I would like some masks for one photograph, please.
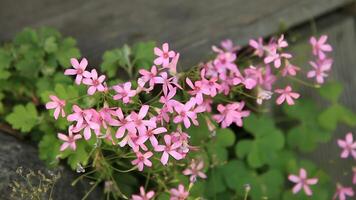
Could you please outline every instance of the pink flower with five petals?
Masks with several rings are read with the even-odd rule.
[[[168,43],[164,43],[162,46],[162,50],[157,47],[154,48],[154,54],[159,57],[155,59],[154,62],[155,65],[162,65],[164,67],[168,66],[169,62],[170,62],[170,58],[173,58],[175,56],[175,52],[169,50],[169,45]]]
[[[174,123],[178,123],[183,122],[185,127],[188,128],[189,128],[191,124],[190,120],[192,120],[193,124],[197,126],[198,124],[196,112],[193,109],[193,108],[196,104],[196,102],[195,98],[192,97],[186,104],[177,103],[174,108],[177,113],[177,115],[173,120]]]
[[[58,98],[58,97],[54,95],[50,95],[49,97],[52,101],[49,102],[45,104],[46,109],[55,109],[54,112],[54,117],[56,120],[61,112],[63,118],[64,116],[65,118],[65,113],[64,108],[66,104],[65,100],[62,100]]]
[[[84,84],[89,86],[87,93],[90,95],[92,95],[97,91],[103,92],[105,89],[103,83],[105,79],[105,75],[102,75],[98,77],[97,71],[94,69],[93,68],[91,72],[85,71],[83,74],[85,78],[83,81]]]
[[[316,178],[307,179],[307,173],[305,169],[303,168],[301,168],[298,176],[296,175],[289,175],[288,178],[290,181],[295,183],[297,184],[293,187],[292,191],[294,194],[298,193],[302,188],[307,196],[311,196],[312,195],[312,191],[309,186],[311,185],[315,185],[318,181],[318,179]]]
[[[152,165],[152,162],[148,159],[153,156],[153,153],[151,152],[150,151],[143,154],[141,152],[137,151],[136,153],[136,157],[137,157],[135,160],[131,161],[132,165],[136,165],[137,166],[139,171],[143,171],[143,169],[145,165],[149,167],[153,166]]]
[[[344,149],[343,150],[340,156],[342,158],[347,158],[351,153],[351,155],[355,160],[356,158],[356,141],[354,142],[353,138],[353,134],[350,132],[346,134],[345,140],[343,140],[339,139],[337,142],[340,148]]]
[[[145,188],[141,186],[140,189],[140,194],[138,195],[132,195],[132,200],[148,200],[152,199],[155,193],[153,192],[155,191],[150,191],[146,193],[144,189]]]
[[[64,134],[60,133],[57,134],[58,138],[65,142],[61,145],[60,150],[60,151],[64,151],[65,149],[70,148],[75,151],[76,149],[76,140],[80,139],[83,137],[79,134],[77,134],[73,135],[72,131],[73,127],[72,124],[68,129],[68,136]]]
[[[172,188],[170,191],[170,200],[186,200],[188,197],[189,196],[189,192],[184,190],[186,189],[184,187],[181,183],[178,187],[179,188]]]
[[[121,85],[117,85],[113,86],[113,88],[117,93],[118,94],[114,95],[113,99],[116,100],[122,99],[123,103],[125,103],[125,104],[130,102],[130,98],[135,96],[136,95],[136,91],[135,90],[131,90],[131,82],[127,82]]]
[[[282,94],[277,98],[276,103],[279,105],[286,101],[288,105],[294,105],[294,100],[292,99],[298,99],[300,96],[300,94],[292,91],[292,90],[291,86],[287,85],[285,89],[277,89],[276,88],[275,93]]]
[[[336,200],[338,197],[338,200],[346,200],[346,196],[354,197],[352,196],[354,196],[354,192],[352,188],[353,187],[345,187],[338,183],[337,186],[336,192],[333,197],[333,200]]]
[[[64,73],[66,75],[76,75],[75,82],[78,85],[80,85],[82,81],[83,75],[88,64],[88,62],[86,58],[83,58],[80,62],[80,64],[76,58],[71,58],[71,60],[70,61],[74,69],[66,69]]]
[[[177,160],[178,160],[182,159],[182,155],[177,151],[179,147],[183,144],[182,143],[178,141],[176,142],[172,142],[172,137],[169,135],[165,135],[164,137],[165,145],[157,145],[154,147],[155,151],[159,152],[163,152],[161,159],[161,163],[164,165],[166,165],[169,159],[169,155],[170,155]]]
[[[183,172],[184,175],[190,176],[190,182],[195,182],[197,177],[199,177],[203,179],[207,178],[206,174],[202,172],[202,170],[204,167],[204,163],[201,159],[199,162],[195,162],[197,161],[193,159],[190,164],[189,168],[185,169]]]
[[[310,43],[312,46],[313,51],[312,49],[314,55],[319,57],[320,59],[324,59],[326,57],[325,52],[331,52],[332,50],[332,46],[326,43],[326,42],[328,38],[326,35],[323,35],[318,39],[314,37],[311,37],[310,39]]]

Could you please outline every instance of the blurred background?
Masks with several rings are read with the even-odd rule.
[[[211,45],[217,44],[223,39],[229,38],[241,46],[247,45],[249,38],[266,37],[282,32],[286,32],[292,40],[296,39],[295,48],[298,52],[298,44],[306,43],[309,36],[313,34],[329,34],[329,41],[334,47],[333,56],[335,60],[331,77],[343,83],[345,90],[340,101],[356,113],[356,101],[354,100],[356,92],[356,56],[355,27],[356,5],[353,0],[228,0],[221,1],[215,0],[194,1],[190,0],[152,0],[148,1],[140,0],[36,0],[26,1],[0,0],[0,43],[11,40],[16,33],[27,27],[35,27],[48,26],[58,29],[63,35],[74,37],[77,41],[83,57],[87,57],[92,66],[100,65],[104,51],[121,46],[126,43],[131,44],[137,41],[155,40],[159,43],[169,42],[173,48],[182,54],[181,64],[183,68],[187,68],[207,58]],[[321,145],[314,153],[306,155],[325,168],[335,181],[343,179],[338,172],[350,167],[354,161],[338,159],[340,151],[334,140],[330,143]],[[5,145],[15,145],[18,150],[11,153],[13,157],[12,161],[24,166],[40,165],[37,156],[28,154],[36,151],[31,145],[19,145],[16,140],[10,138],[0,139],[0,165],[1,171],[10,165],[8,160],[4,158],[11,148]],[[341,138],[349,129],[340,126],[334,138]],[[8,180],[8,175],[0,175],[0,182]],[[305,90],[305,95],[311,95]],[[346,178],[351,174],[344,174]]]

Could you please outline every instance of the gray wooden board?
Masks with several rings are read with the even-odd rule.
[[[27,26],[36,27],[45,25],[57,28],[64,34],[77,38],[84,56],[90,58],[91,63],[96,65],[100,63],[102,53],[108,49],[120,46],[125,43],[144,40],[166,41],[171,43],[173,48],[181,52],[183,66],[189,66],[196,63],[206,57],[211,45],[225,38],[230,38],[245,45],[249,38],[260,36],[266,36],[277,31],[281,24],[290,27],[351,2],[352,0],[217,0],[107,0],[6,0],[0,0],[0,41],[8,40],[18,31]]]
[[[354,17],[342,14],[343,13],[336,13],[321,18],[316,21],[317,33],[319,34],[327,34],[329,38],[328,40],[332,45],[334,49],[332,56],[334,60],[334,64],[328,80],[336,80],[344,85],[344,91],[341,97],[340,102],[354,112],[356,112],[356,102],[354,99],[356,92],[356,58],[355,54],[356,50]],[[352,166],[356,166],[354,159],[341,159],[340,156],[341,150],[335,141],[339,138],[343,138],[347,132],[351,132],[356,133],[356,129],[343,126],[338,126],[331,141],[327,143],[321,144],[318,147],[313,153],[303,155],[301,156],[312,160],[329,174],[334,182],[339,182],[345,185],[352,186]],[[310,23],[291,31],[293,32],[290,34],[299,34],[308,36],[312,34]],[[302,94],[302,96],[311,97],[319,102],[320,104],[327,105],[313,89],[305,89]],[[304,66],[300,66],[304,69],[312,68],[307,64]],[[310,56],[310,51],[306,53]],[[309,41],[305,40],[304,43]]]

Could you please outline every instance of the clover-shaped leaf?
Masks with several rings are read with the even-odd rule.
[[[254,139],[250,139],[242,140],[235,145],[235,151],[238,157],[242,158],[247,157],[247,161],[250,166],[254,168],[260,167],[267,163],[268,159],[272,156],[279,150],[283,148],[284,144],[284,136],[282,132],[276,127],[271,119],[266,116],[260,116],[252,115],[245,120],[245,129],[251,133],[254,137]]]
[[[343,86],[338,82],[329,82],[325,84],[319,89],[319,94],[326,99],[334,103],[336,103],[341,95],[343,91]]]

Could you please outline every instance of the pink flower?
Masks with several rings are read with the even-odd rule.
[[[87,93],[90,95],[92,95],[97,91],[101,91],[102,93],[105,89],[103,83],[105,79],[105,75],[102,75],[98,77],[97,71],[94,69],[90,72],[85,71],[83,74],[85,78],[84,80],[83,78],[83,83],[90,86],[88,89]]]
[[[78,106],[77,105],[73,105],[72,108],[72,110],[75,112],[67,116],[67,120],[70,122],[76,121],[77,122],[76,127],[81,127],[83,123],[84,119],[84,114],[85,114],[83,110]]]
[[[140,135],[144,135],[146,133],[147,129],[147,127],[155,128],[156,126],[155,120],[144,120],[144,119],[148,112],[149,108],[149,106],[147,105],[142,105],[138,114],[135,112],[131,112],[131,113],[128,117],[128,118],[130,122],[128,125],[129,126],[128,128],[135,131],[132,132],[135,133],[137,132],[135,130],[136,128]]]
[[[284,34],[283,33],[277,41],[277,48],[280,49],[287,47],[288,47],[288,43],[287,42],[284,38]]]
[[[153,65],[150,71],[148,71],[144,69],[140,69],[139,72],[142,76],[138,79],[138,85],[143,88],[146,83],[149,82],[149,88],[144,91],[148,92],[150,91],[154,88],[155,82],[154,77],[156,77],[158,72],[157,71],[157,67]]]
[[[136,159],[132,161],[131,160],[132,165],[137,165],[139,171],[143,171],[143,169],[145,165],[149,167],[153,166],[152,165],[152,162],[148,159],[153,156],[153,153],[151,152],[150,151],[143,154],[141,152],[137,151],[136,153],[137,159]]]
[[[353,173],[353,177],[352,182],[355,186],[356,184],[356,167],[353,167],[352,169]]]
[[[307,173],[305,169],[303,168],[301,168],[299,172],[299,176],[295,175],[289,175],[288,178],[290,181],[295,183],[297,184],[293,187],[292,191],[295,195],[297,193],[303,188],[304,191],[306,195],[311,196],[312,194],[312,192],[309,186],[311,185],[315,185],[318,181],[318,179],[316,178],[307,179]]]
[[[186,189],[184,187],[181,183],[176,190],[176,188],[172,188],[170,191],[170,200],[184,200],[188,198],[189,194],[189,192],[184,190]]]
[[[158,127],[160,128],[148,128],[148,130],[142,135],[140,135],[138,141],[137,139],[137,144],[142,144],[146,142],[149,139],[153,147],[154,147],[158,145],[158,141],[155,136],[155,135],[159,135],[159,134],[167,132],[167,129],[163,127]]]
[[[321,59],[324,59],[325,57],[325,52],[331,52],[332,50],[332,49],[331,45],[327,44],[326,45],[327,37],[326,35],[322,35],[318,41],[315,37],[311,37],[310,39],[310,43],[312,46],[313,55],[317,56]]]
[[[276,78],[273,74],[270,66],[268,64],[265,68],[265,74],[264,72],[263,82],[260,84],[265,88],[263,89],[272,90],[272,86],[276,80]]]
[[[332,59],[326,59],[322,60],[318,60],[315,62],[311,61],[309,62],[310,64],[313,68],[313,70],[312,70],[307,73],[307,77],[310,78],[311,78],[315,77],[317,83],[322,84],[324,83],[324,78],[328,77],[328,75],[326,72],[330,71],[333,61]]]
[[[197,163],[195,163],[197,162],[193,159],[190,164],[190,167],[184,170],[183,173],[185,175],[190,176],[190,182],[195,182],[197,177],[199,177],[203,179],[207,178],[206,174],[202,172],[202,170],[204,167],[204,162],[202,160]]]
[[[275,92],[279,94],[282,94],[277,98],[276,102],[279,106],[281,104],[286,100],[288,104],[289,105],[294,105],[294,100],[292,99],[298,99],[300,96],[301,95],[295,92],[292,92],[292,90],[291,86],[287,85],[285,89],[276,89]]]
[[[168,91],[174,89],[172,88],[177,87],[181,89],[182,89],[180,85],[179,86],[177,77],[174,76],[170,78],[168,78],[168,74],[166,72],[162,72],[159,77],[155,77],[155,82],[159,84],[162,84],[163,91],[164,95],[167,95]]]
[[[132,195],[132,200],[148,200],[152,199],[155,193],[153,192],[155,191],[150,191],[146,193],[144,189],[145,188],[141,186],[140,189],[140,195]]]
[[[164,43],[162,46],[162,50],[156,47],[154,49],[154,54],[159,57],[155,59],[154,62],[155,65],[162,65],[164,67],[168,66],[171,57],[172,59],[175,55],[175,52],[173,51],[169,51],[169,45],[168,43]]]
[[[84,110],[84,119],[82,124],[80,125],[82,126],[77,126],[73,128],[73,132],[79,132],[84,129],[83,135],[85,140],[89,140],[91,137],[91,130],[95,130],[93,131],[97,134],[95,135],[99,135],[100,131],[100,125],[97,120],[99,115],[96,110],[92,109],[87,109],[89,110]]]
[[[173,107],[176,105],[177,101],[173,99],[172,99],[176,94],[176,88],[172,88],[167,95],[161,96],[159,102],[163,104],[164,104],[164,109],[165,107],[167,111],[172,113],[173,111]]]
[[[220,68],[225,70],[228,69],[234,72],[238,70],[236,64],[234,63],[236,59],[236,54],[229,52],[220,52],[217,57],[213,62],[214,66],[219,69]]]
[[[178,52],[173,58],[171,62],[165,67],[163,67],[169,69],[169,71],[171,75],[175,75],[177,72],[177,66],[180,55]]]
[[[254,54],[258,56],[258,57],[262,57],[264,54],[264,49],[263,40],[260,36],[257,41],[252,39],[249,41],[249,45],[255,49],[255,50]]]
[[[201,76],[202,80],[201,81],[202,87],[204,92],[212,97],[216,96],[219,89],[220,89],[220,85],[216,82],[218,81],[218,77],[213,77],[209,79],[206,79],[205,76],[205,69],[202,69],[201,72]]]
[[[356,142],[353,141],[353,134],[350,132],[346,134],[345,140],[342,140],[340,139],[337,141],[340,148],[344,149],[343,150],[340,156],[342,158],[346,158],[351,154],[355,160],[356,158]]]
[[[191,98],[186,104],[182,104],[180,103],[175,105],[174,109],[175,109],[178,115],[173,119],[174,124],[175,123],[178,123],[183,122],[185,127],[188,128],[189,128],[191,124],[190,120],[192,120],[193,124],[197,126],[198,124],[197,117],[196,113],[192,110],[193,108],[196,104],[196,100],[193,98]]]
[[[230,52],[234,52],[238,51],[241,47],[237,45],[235,46],[233,42],[231,41],[233,40],[227,39],[222,41],[221,42],[220,44],[224,51]]]
[[[204,99],[203,98],[203,94],[209,95],[210,93],[210,91],[203,85],[202,81],[195,81],[194,85],[191,80],[187,77],[186,80],[187,85],[193,90],[188,92],[188,93],[195,96],[196,101],[198,105],[202,104]]]
[[[225,106],[221,104],[218,105],[217,110],[221,113],[219,114],[213,115],[213,119],[220,123],[222,128],[225,128],[231,125],[233,122],[238,126],[242,127],[243,123],[241,118],[249,116],[250,112],[250,111],[243,110],[244,104],[243,100],[242,102],[237,102],[229,104],[228,104]]]
[[[130,98],[135,96],[136,95],[136,91],[135,90],[131,90],[131,82],[127,82],[122,85],[117,85],[113,86],[113,88],[117,93],[118,94],[114,95],[113,99],[116,100],[122,99],[123,103],[125,103],[125,104],[130,102]]]
[[[61,151],[63,151],[69,147],[70,148],[73,150],[76,150],[76,140],[80,139],[83,137],[79,134],[73,135],[72,131],[73,127],[72,124],[68,129],[68,136],[64,134],[60,133],[57,134],[58,138],[65,142],[61,145],[60,150]]]
[[[84,73],[86,68],[88,64],[88,62],[86,58],[83,58],[79,63],[77,59],[73,58],[70,59],[71,63],[74,69],[66,69],[64,73],[66,75],[76,75],[75,82],[78,85],[80,85],[81,82],[83,77],[83,73]]]
[[[118,108],[115,112],[115,114],[114,115],[118,117],[118,120],[116,125],[114,126],[119,126],[119,127],[116,133],[115,137],[118,138],[122,138],[124,135],[126,130],[128,130],[130,132],[134,132],[136,131],[134,126],[132,126],[131,121],[132,120],[128,117],[125,118],[121,109],[122,108]]]
[[[155,151],[162,152],[163,152],[161,159],[161,163],[164,165],[166,165],[168,161],[170,155],[177,160],[178,160],[182,159],[182,155],[177,152],[177,149],[182,145],[181,142],[176,142],[172,143],[172,137],[169,135],[165,135],[164,137],[165,145],[157,145],[153,148],[155,148]]]
[[[279,54],[276,49],[275,49],[271,51],[268,56],[265,57],[264,62],[266,64],[272,63],[273,61],[275,68],[279,68],[281,65],[282,60],[283,58],[287,59],[292,58],[292,55],[287,53],[283,53]]]
[[[58,97],[54,95],[50,95],[49,97],[52,101],[49,102],[45,104],[46,109],[55,109],[54,112],[54,117],[56,120],[61,112],[63,118],[64,116],[65,118],[65,113],[64,108],[66,104],[65,100],[62,100],[58,98]]]
[[[286,75],[294,76],[298,73],[296,72],[300,70],[300,68],[296,66],[291,64],[287,59],[286,62],[285,66],[282,71],[281,74],[282,72],[282,76],[288,76]]]
[[[337,184],[337,188],[336,192],[333,197],[333,200],[336,200],[338,198],[340,200],[346,200],[346,196],[354,197],[352,196],[354,196],[354,192],[352,188],[350,187],[343,187],[341,184]]]

